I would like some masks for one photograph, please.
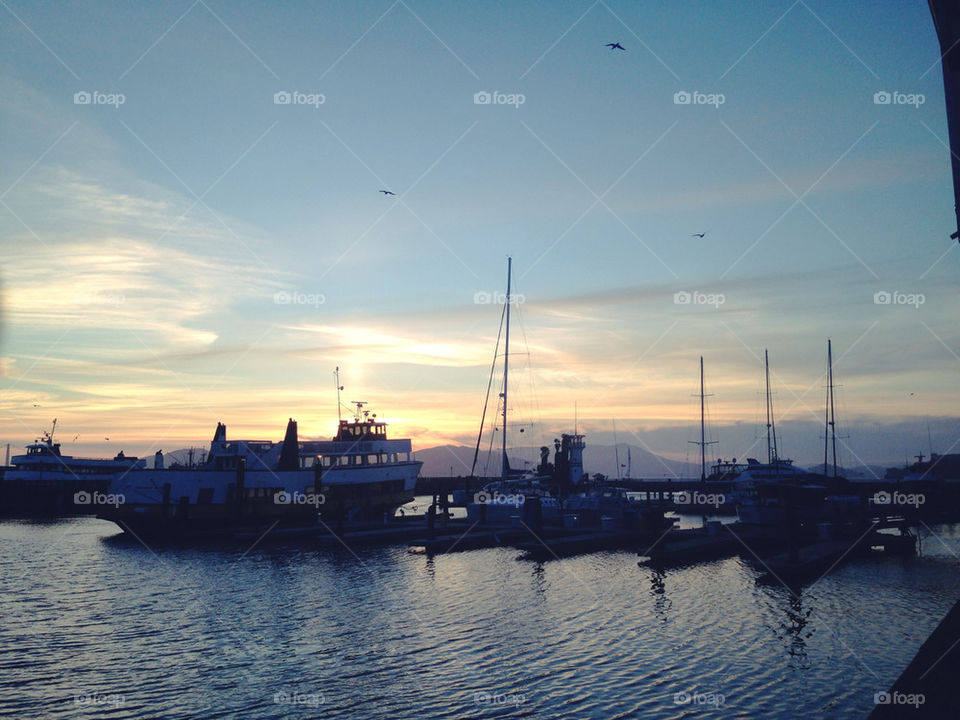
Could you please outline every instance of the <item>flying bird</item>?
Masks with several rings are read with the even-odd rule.
[[[395,195],[395,193],[388,190],[382,190],[378,191],[385,195]]]
[[[611,50],[615,50],[619,49],[620,50],[625,51],[625,48],[618,42],[614,43],[609,43],[605,46],[611,48]]]
[[[692,237],[697,237],[704,238],[706,233],[705,232],[703,233],[695,233],[690,236]]]

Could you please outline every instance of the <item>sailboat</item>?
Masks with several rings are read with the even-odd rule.
[[[514,516],[520,516],[529,503],[529,508],[540,507],[536,511],[544,521],[560,521],[560,498],[580,486],[584,478],[583,463],[584,435],[578,433],[564,434],[554,441],[554,463],[549,463],[549,447],[541,447],[541,461],[535,470],[525,471],[511,468],[508,456],[509,428],[509,379],[511,306],[513,302],[512,287],[512,258],[508,258],[505,305],[501,319],[501,329],[503,340],[503,378],[499,401],[500,427],[493,430],[500,430],[500,477],[464,499],[458,492],[454,497],[455,502],[461,498],[466,500],[468,518],[490,522],[511,522]],[[470,475],[475,478],[491,391],[500,348],[500,335],[498,337]]]
[[[743,523],[783,527],[799,515],[807,515],[822,507],[826,496],[826,488],[823,484],[824,477],[793,466],[793,460],[779,457],[770,380],[769,354],[766,349],[764,353],[766,394],[766,429],[768,457],[766,464],[748,457],[747,467],[735,480],[733,493],[737,506],[738,519]]]

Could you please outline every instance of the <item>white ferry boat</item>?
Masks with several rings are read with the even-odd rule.
[[[98,516],[113,521],[130,533],[156,535],[213,534],[242,527],[270,527],[273,523],[300,526],[348,520],[381,520],[411,499],[422,463],[411,458],[411,440],[387,438],[387,425],[365,411],[359,402],[354,420],[341,420],[334,439],[298,441],[297,421],[290,419],[283,442],[241,440],[227,441],[226,426],[219,422],[205,462],[195,466],[135,470],[117,477],[108,490],[122,501],[102,508]]]

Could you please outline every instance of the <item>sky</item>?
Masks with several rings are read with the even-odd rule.
[[[287,417],[297,418],[303,435],[330,436],[336,425],[335,367],[340,366],[345,401],[363,400],[415,447],[474,442],[499,326],[508,255],[513,258],[512,411],[530,446],[577,426],[591,443],[627,442],[682,460],[698,428],[698,358],[704,356],[713,453],[725,457],[760,453],[764,349],[769,349],[775,408],[785,453],[809,464],[821,456],[827,337],[831,338],[846,463],[898,463],[918,452],[960,452],[960,332],[956,324],[958,264],[939,48],[926,2],[492,2],[232,3],[204,0],[133,5],[107,2],[33,3],[2,1],[0,29],[0,440],[18,450],[58,419],[59,438],[72,454],[145,454],[207,442],[219,420],[233,437],[281,438]]]

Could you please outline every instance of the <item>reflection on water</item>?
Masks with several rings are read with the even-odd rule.
[[[517,562],[518,551],[500,548],[431,557],[409,553],[405,547],[321,550],[304,543],[150,548],[116,535],[112,525],[93,519],[74,519],[50,524],[0,523],[0,717],[31,717],[443,718],[688,717],[703,711],[715,716],[864,718],[872,707],[874,693],[887,688],[960,593],[957,528],[937,528],[939,539],[927,538],[924,558],[857,559],[798,592],[755,584],[756,571],[736,557],[673,569],[638,566],[634,553],[608,552],[539,563]]]

